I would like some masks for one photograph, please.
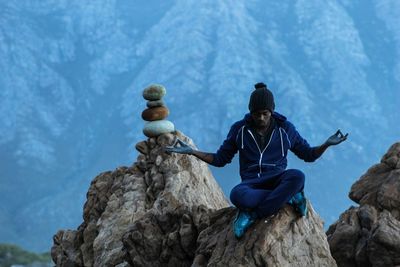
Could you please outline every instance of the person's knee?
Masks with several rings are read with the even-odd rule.
[[[232,204],[239,208],[252,208],[255,206],[254,197],[252,196],[252,192],[251,188],[242,184],[239,184],[233,188],[230,194],[230,199]]]
[[[230,195],[230,199],[233,205],[238,206],[243,195],[243,191],[244,189],[240,184],[238,185],[237,185],[231,190]]]
[[[294,181],[299,184],[302,185],[304,185],[305,181],[305,174],[301,171],[297,169],[290,169],[285,172],[287,172],[286,175],[288,175],[292,181]]]

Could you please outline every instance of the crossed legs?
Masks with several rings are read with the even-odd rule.
[[[240,210],[250,211],[256,214],[258,218],[266,217],[276,213],[284,205],[298,192],[302,190],[304,187],[305,178],[304,173],[296,169],[288,169],[278,176],[266,180],[254,181],[248,182],[244,181],[233,188],[230,195],[231,202]]]

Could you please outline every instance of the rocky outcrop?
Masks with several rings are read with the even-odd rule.
[[[331,251],[339,266],[351,267],[356,266],[364,267],[373,266],[396,266],[400,265],[400,143],[395,143],[384,156],[379,164],[373,166],[352,186],[349,197],[361,206],[357,207],[352,207],[343,213],[340,217],[338,221],[329,228],[327,233]]]
[[[237,211],[232,207],[228,207],[228,203],[206,164],[192,156],[177,154],[165,154],[163,148],[167,145],[172,145],[177,137],[193,146],[193,142],[178,131],[171,134],[164,134],[139,143],[135,146],[140,153],[135,164],[130,167],[122,167],[112,172],[105,172],[96,177],[90,185],[84,209],[83,222],[77,230],[60,230],[54,237],[54,244],[52,248],[52,257],[57,266],[196,266],[337,266],[330,254],[326,237],[323,231],[322,222],[310,204],[308,216],[299,219],[290,206],[285,207],[276,215],[268,220],[260,220],[252,226],[241,240],[235,239],[231,226]]]
[[[298,218],[290,206],[286,206],[275,217],[265,220],[260,220],[248,230],[243,238],[238,241],[234,236],[231,226],[236,215],[236,209],[232,207],[210,212],[193,213],[202,216],[191,216],[191,213],[180,209],[172,210],[165,214],[151,214],[134,223],[133,227],[124,235],[123,240],[129,255],[129,264],[133,266],[190,266],[194,267],[211,266],[297,266],[337,266],[330,253],[326,237],[323,232],[322,222],[311,207],[307,218]]]
[[[323,232],[323,224],[321,220],[310,205],[307,217],[298,217],[290,206],[286,205],[278,214],[271,218],[260,220],[246,232],[245,236],[239,240],[235,239],[231,226],[237,210],[233,208],[229,208],[215,212],[209,216],[209,226],[204,230],[200,234],[197,241],[198,246],[194,262],[193,267],[208,266],[284,266],[290,267],[295,266],[301,267],[306,266],[327,266],[332,267],[337,265],[330,254],[328,245],[325,234]]]
[[[169,223],[179,229],[185,225],[185,221],[188,216],[193,220],[197,221],[206,210],[215,210],[228,206],[228,203],[206,164],[192,157],[177,155],[168,155],[163,152],[163,146],[173,144],[175,134],[165,134],[155,138],[151,138],[136,145],[141,153],[136,163],[130,167],[122,167],[112,172],[105,172],[96,177],[92,182],[88,192],[83,214],[84,221],[77,230],[59,231],[54,237],[54,245],[52,249],[52,256],[55,263],[59,266],[115,266],[119,264],[126,264],[132,260],[127,259],[129,250],[124,249],[123,237],[131,228],[135,237],[134,230],[150,218],[158,218],[160,222]],[[178,136],[190,144],[195,145],[188,138],[177,132]],[[172,216],[174,220],[167,220],[168,216]],[[182,237],[181,241],[185,244],[186,240]]]

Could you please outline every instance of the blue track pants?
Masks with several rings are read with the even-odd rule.
[[[303,190],[305,179],[304,173],[296,169],[288,169],[278,176],[266,179],[261,178],[259,179],[252,179],[249,181],[244,181],[233,188],[230,194],[231,203],[241,210],[246,210],[255,212],[259,218],[266,217],[276,213],[285,204],[299,191]]]

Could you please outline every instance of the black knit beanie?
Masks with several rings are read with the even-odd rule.
[[[267,109],[272,112],[274,111],[275,107],[274,98],[272,92],[268,89],[266,84],[262,83],[258,83],[254,85],[255,89],[250,96],[249,107],[250,112],[253,112],[259,110],[263,110]]]

